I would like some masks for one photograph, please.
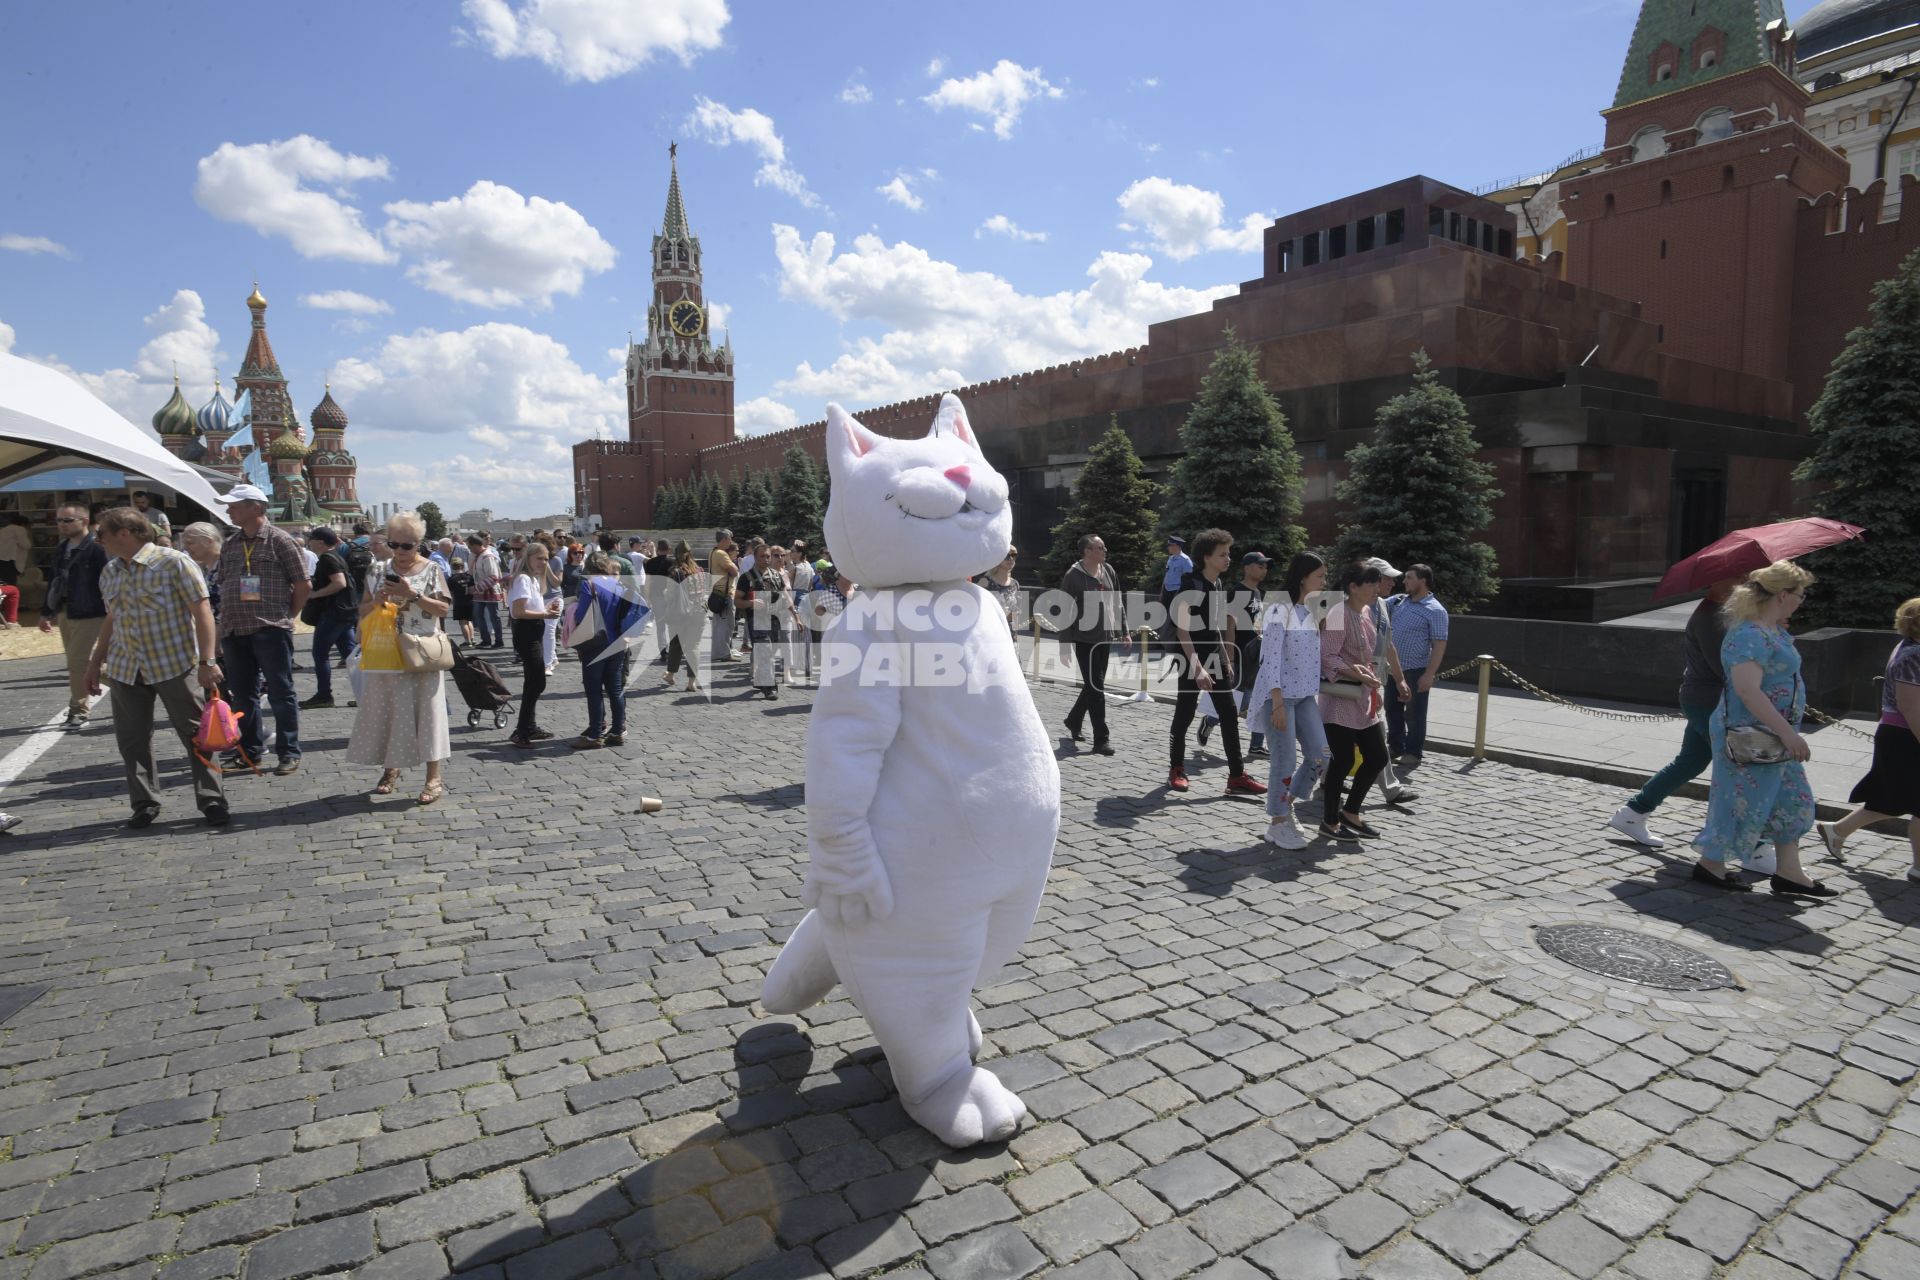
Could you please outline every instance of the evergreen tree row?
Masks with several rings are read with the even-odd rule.
[[[804,538],[811,547],[820,547],[826,499],[825,473],[799,445],[788,447],[779,470],[734,472],[724,481],[712,474],[659,487],[654,493],[654,527],[665,529],[729,528],[741,542],[757,536],[785,543]]]

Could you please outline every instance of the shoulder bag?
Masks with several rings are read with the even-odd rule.
[[[1736,727],[1729,725],[1725,730],[1725,745],[1728,758],[1733,764],[1744,766],[1781,764],[1792,758],[1782,738],[1768,728],[1756,724]],[[1727,687],[1723,684],[1723,709],[1730,720],[1730,708],[1727,697]],[[1800,686],[1800,677],[1796,674],[1796,703]]]
[[[424,635],[409,634],[396,620],[397,642],[402,665],[407,672],[442,672],[452,669],[455,655],[451,639],[436,620],[434,631]],[[436,569],[430,576],[429,589],[440,587],[445,579]]]

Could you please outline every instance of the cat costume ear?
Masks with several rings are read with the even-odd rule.
[[[979,444],[959,398],[951,392],[943,396],[929,434],[929,438],[946,437],[954,438],[965,444],[976,453],[980,452]]]
[[[846,467],[878,446],[881,438],[866,428],[835,402],[827,406],[826,450],[830,476],[839,477]]]

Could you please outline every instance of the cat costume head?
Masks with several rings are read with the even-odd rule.
[[[1011,544],[1012,519],[1006,480],[986,462],[958,397],[945,394],[927,437],[901,441],[873,434],[837,404],[828,405],[826,449],[832,492],[824,524],[827,543],[835,565],[860,586],[877,588],[969,579],[1000,563]]]

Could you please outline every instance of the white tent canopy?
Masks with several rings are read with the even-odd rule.
[[[226,512],[218,493],[200,469],[175,456],[70,377],[58,370],[0,351],[0,484],[42,471],[64,468],[105,465],[141,477],[192,501],[219,518]]]

